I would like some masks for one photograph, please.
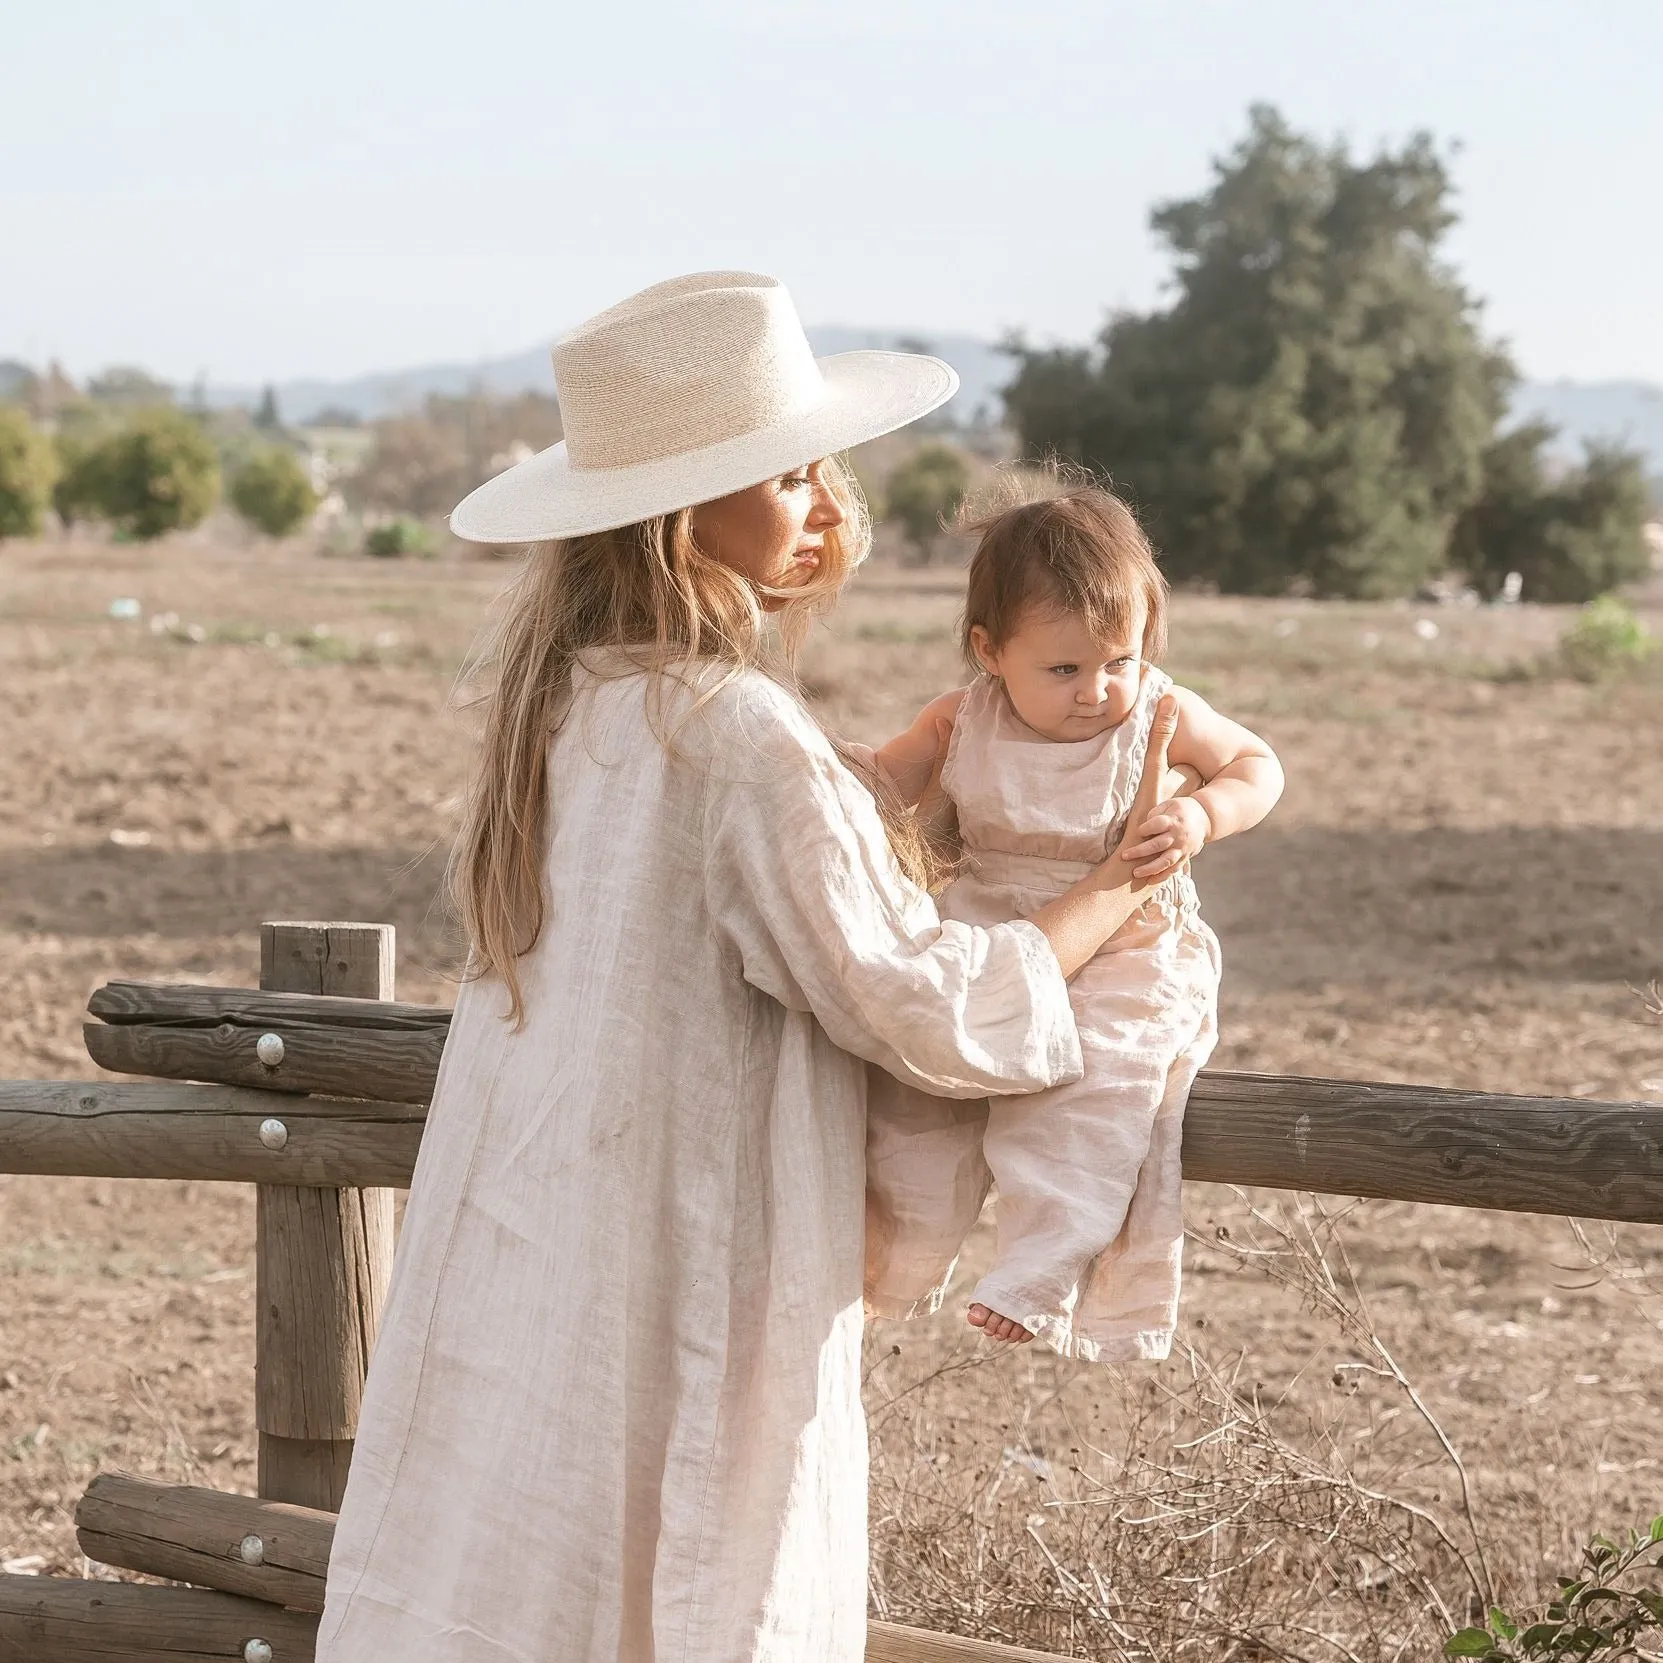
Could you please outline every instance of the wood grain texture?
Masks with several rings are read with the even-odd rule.
[[[141,1023],[82,1025],[88,1053],[100,1066],[115,1072],[199,1081],[287,1092],[319,1092],[335,1096],[416,1102],[429,1101],[446,1035],[444,1030],[434,1028],[394,1031],[290,1021],[265,1027],[246,1027],[223,1023],[210,1028]],[[284,1042],[284,1059],[273,1067],[260,1062],[255,1050],[261,1035],[275,1032]]]
[[[255,1418],[259,1439],[258,1488],[262,1497],[330,1510],[337,1509],[344,1492],[367,1367],[390,1281],[394,1244],[394,1199],[391,1189],[303,1187],[263,1184],[257,1188]],[[394,996],[394,931],[390,925],[269,922],[261,928],[262,990],[386,1001]]]
[[[19,1575],[0,1575],[0,1663],[242,1663],[246,1641],[259,1636],[272,1646],[273,1663],[314,1663],[318,1616],[215,1591]]]
[[[293,1021],[322,1023],[326,1026],[414,1031],[448,1030],[452,1012],[447,1007],[387,1000],[368,1000],[317,994],[269,992],[260,990],[186,984],[158,984],[116,980],[97,988],[88,1001],[88,1012],[108,1023],[156,1023],[192,1027],[212,1027],[223,1023],[264,1029]]]
[[[395,931],[392,925],[326,921],[306,922],[275,921],[261,924],[261,990],[390,1001],[394,998],[395,964]]]
[[[95,1561],[308,1611],[321,1612],[334,1514],[195,1486],[165,1484],[111,1471],[95,1476],[75,1509],[77,1538],[83,1551]],[[241,1543],[251,1534],[261,1538],[262,1562],[251,1566],[241,1557]]]
[[[871,1621],[868,1626],[868,1639],[865,1654],[866,1663],[1060,1663],[1057,1655],[998,1643],[957,1637],[900,1625]]]
[[[408,1186],[427,1112],[419,1104],[276,1097],[269,1092],[215,1086],[166,1083],[0,1081],[0,1172],[16,1174],[392,1186]],[[283,1149],[270,1150],[260,1141],[259,1127],[266,1118],[279,1118],[289,1133]]]
[[[1590,1102],[1585,1100],[1488,1095],[1415,1086],[1218,1072],[1199,1076],[1185,1113],[1183,1171],[1187,1179],[1645,1223],[1663,1223],[1663,1104]]]

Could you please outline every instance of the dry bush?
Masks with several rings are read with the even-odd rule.
[[[957,1354],[912,1365],[899,1345],[872,1365],[868,1386],[873,1428],[873,1610],[892,1620],[1120,1663],[1195,1660],[1373,1663],[1438,1655],[1443,1638],[1501,1595],[1522,1604],[1538,1596],[1533,1570],[1507,1576],[1497,1590],[1491,1545],[1458,1450],[1376,1328],[1346,1252],[1342,1211],[1307,1197],[1245,1205],[1245,1226],[1193,1244],[1197,1251],[1221,1254],[1294,1293],[1321,1322],[1298,1390],[1264,1395],[1245,1357],[1183,1344],[1167,1366],[1066,1371],[1044,1356],[1000,1356],[962,1344]],[[952,1413],[968,1370],[977,1372],[976,1399],[999,1416],[967,1425]]]

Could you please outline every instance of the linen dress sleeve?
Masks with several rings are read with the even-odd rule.
[[[838,760],[821,731],[781,689],[749,697],[728,757],[713,760],[706,788],[703,819],[706,896],[714,928],[745,980],[789,1008],[812,1012],[834,1043],[937,1095],[963,1097],[1024,1092],[1078,1079],[1082,1072],[1080,1043],[1062,972],[1046,937],[1026,919],[980,928],[941,919],[930,896],[900,874],[870,793]]]

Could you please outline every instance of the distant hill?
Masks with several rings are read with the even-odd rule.
[[[513,356],[480,362],[438,364],[339,381],[299,380],[275,384],[280,412],[284,420],[302,425],[326,409],[348,410],[367,421],[419,407],[428,394],[457,396],[477,387],[498,395],[532,391],[554,394],[554,383],[548,349],[536,348]],[[961,376],[961,390],[949,404],[947,413],[962,422],[996,418],[1000,408],[999,387],[1011,377],[1010,361],[989,342],[962,336],[830,326],[806,330],[814,350],[819,356],[861,349],[927,350],[951,363]],[[206,401],[215,407],[257,406],[263,389],[256,386],[208,387]]]
[[[1522,385],[1515,397],[1511,413],[1514,420],[1542,418],[1562,430],[1555,449],[1578,454],[1583,442],[1608,440],[1648,455],[1652,473],[1663,473],[1663,387],[1636,381],[1580,383],[1560,381]]]
[[[276,384],[282,418],[303,424],[329,408],[348,410],[365,421],[416,408],[428,394],[459,395],[474,387],[501,394],[536,391],[553,394],[554,385],[547,348],[540,348],[483,362],[438,364],[339,381],[303,380]],[[1555,450],[1576,458],[1587,441],[1615,441],[1646,453],[1653,473],[1663,473],[1663,388],[1639,381],[1561,382],[1522,384],[1514,399],[1509,418],[1514,422],[1541,417],[1562,430]],[[975,337],[914,331],[826,326],[807,330],[815,352],[823,355],[858,349],[927,349],[951,363],[961,376],[961,388],[946,413],[964,424],[997,417],[1001,408],[1000,389],[1012,376],[1012,362],[992,343]],[[259,387],[221,387],[208,389],[209,403],[222,406],[258,404]]]

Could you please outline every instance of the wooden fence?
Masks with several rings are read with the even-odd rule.
[[[393,1255],[393,1190],[409,1183],[450,1015],[445,1009],[395,1001],[392,927],[329,922],[262,925],[260,990],[112,983],[93,994],[84,1033],[91,1058],[113,1072],[151,1076],[153,1082],[0,1082],[0,1173],[225,1180],[257,1185],[255,1415],[259,1444],[256,1498],[108,1473],[94,1478],[76,1509],[78,1540],[90,1559],[192,1585],[169,1587],[50,1577],[0,1575],[0,1663],[311,1663],[329,1550]],[[1185,1178],[1633,1222],[1663,1223],[1663,1105],[1505,1096],[1383,1084],[1204,1071],[1185,1111]],[[867,1663],[1040,1663],[1036,1652],[873,1622]]]

